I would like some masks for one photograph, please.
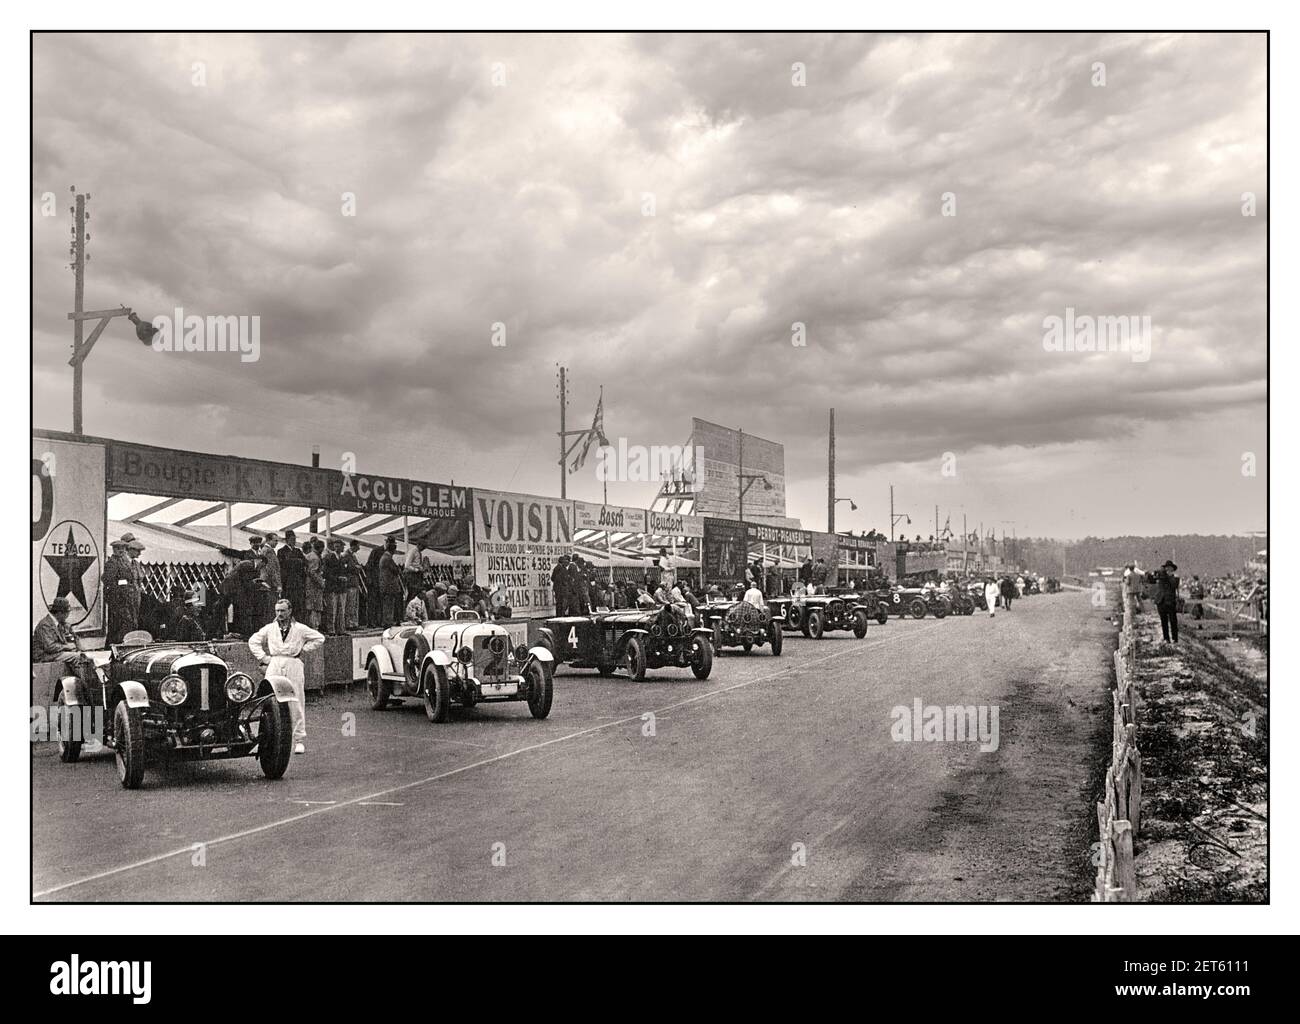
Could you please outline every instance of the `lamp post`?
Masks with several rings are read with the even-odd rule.
[[[134,325],[137,337],[144,345],[150,345],[157,329],[147,322],[141,321],[134,311],[124,306],[117,309],[92,310],[88,311],[83,309],[85,265],[89,258],[85,244],[89,237],[85,227],[88,216],[85,206],[91,195],[77,193],[72,185],[75,196],[73,236],[71,251],[74,276],[74,310],[67,316],[73,323],[73,352],[68,364],[73,368],[73,434],[83,434],[82,398],[83,394],[83,366],[91,351],[110,321],[123,315]],[[83,339],[84,322],[98,319],[88,338]]]
[[[891,544],[895,539],[895,527],[900,520],[905,520],[908,525],[911,525],[910,516],[905,513],[895,513],[894,508],[894,489],[892,485],[890,487],[890,511],[891,529],[890,536]]]

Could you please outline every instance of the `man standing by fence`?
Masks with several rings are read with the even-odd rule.
[[[1178,643],[1177,603],[1180,581],[1176,574],[1177,566],[1172,560],[1167,560],[1161,568],[1145,575],[1147,582],[1156,584],[1155,601],[1160,618],[1163,638],[1166,643]]]

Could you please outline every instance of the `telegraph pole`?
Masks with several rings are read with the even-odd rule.
[[[567,387],[567,368],[560,364],[558,375],[558,391],[560,406],[559,458],[559,465],[561,481],[560,492],[561,499],[567,498],[566,436],[566,417],[568,392]]]
[[[835,436],[835,411],[833,407],[829,410],[828,482],[828,502],[827,531],[830,535],[835,533],[835,507],[836,503],[835,492],[836,485],[835,476],[836,469]]]
[[[743,460],[743,429],[738,430],[739,437],[738,460],[738,518],[743,524],[743,502],[745,490],[745,484]]]
[[[81,351],[83,336],[83,322],[79,315],[84,311],[85,223],[85,195],[76,192],[73,235],[74,307],[74,356]],[[79,435],[83,432],[82,412],[83,370],[82,360],[74,362],[73,395],[73,433]]]
[[[890,524],[891,522],[890,539],[892,544],[895,539],[895,527],[894,504],[894,490],[893,485],[890,485]]]

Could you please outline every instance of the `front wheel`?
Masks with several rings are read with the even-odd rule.
[[[145,741],[141,709],[129,707],[124,699],[118,704],[114,713],[115,756],[119,777],[124,789],[138,789],[142,783],[145,766]]]
[[[822,613],[815,609],[808,612],[804,632],[805,636],[815,640],[819,640],[823,637],[825,625]]]
[[[544,719],[550,714],[553,698],[553,677],[548,665],[535,660],[524,672],[527,689],[527,702],[531,715],[537,719]]]
[[[280,702],[273,696],[268,698],[263,706],[259,720],[258,743],[258,761],[265,777],[273,780],[281,778],[287,769],[293,749],[291,716],[287,704]]]
[[[865,610],[856,610],[853,615],[853,633],[856,638],[861,639],[865,637],[867,633],[869,620]]]
[[[921,619],[925,617],[927,608],[924,601],[919,598],[912,601],[909,605],[909,612],[914,619]]]
[[[367,691],[370,697],[372,710],[382,710],[388,707],[391,694],[391,687],[389,681],[384,679],[377,659],[372,657],[367,664],[366,683]]]
[[[645,677],[647,665],[647,654],[644,641],[640,636],[634,636],[628,639],[626,650],[626,656],[629,674],[634,681],[642,681]]]
[[[783,630],[780,622],[772,622],[769,627],[771,648],[773,656],[780,657],[783,647]]]
[[[713,647],[707,638],[701,637],[698,642],[699,647],[692,660],[691,668],[695,678],[702,680],[707,679],[711,671],[713,660]]]
[[[933,609],[933,614],[936,619],[941,619],[945,617],[947,613],[947,605],[943,602],[937,602]]]
[[[58,715],[57,730],[59,759],[63,763],[74,763],[78,761],[82,750],[83,739],[72,738],[82,733],[81,722],[74,722],[75,718],[80,717],[80,706],[65,704],[62,699],[62,690],[57,698]]]
[[[746,654],[750,653],[753,647],[753,642],[748,640],[742,642],[742,646],[743,650]]]
[[[790,628],[803,631],[803,609],[796,605],[792,605],[789,609],[787,616],[787,621]]]
[[[427,718],[433,723],[444,723],[449,720],[450,706],[450,685],[445,667],[434,664],[428,664],[423,671],[424,704]]]
[[[877,605],[876,620],[880,625],[885,625],[888,621],[890,611],[889,604],[882,602]]]

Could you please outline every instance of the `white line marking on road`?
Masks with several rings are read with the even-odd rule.
[[[315,802],[329,805],[310,808],[292,816],[204,841],[207,848],[245,838],[347,807],[375,801],[406,790],[443,780],[462,773],[622,725],[643,722],[644,711],[617,720],[593,726],[477,761],[424,778],[340,802]],[[922,635],[933,630],[938,623],[908,629],[907,633],[896,634],[876,643],[857,642],[810,662],[705,692],[649,711],[657,717],[667,711],[686,706],[763,682],[768,682],[855,653],[866,653],[900,640]],[[176,857],[193,855],[192,844],[115,867],[33,893],[32,898],[37,899],[85,884],[162,862]],[[300,803],[313,803],[309,801],[293,801]]]
[[[337,801],[317,801],[296,799],[288,801],[294,803],[306,805],[333,805],[337,803]]]
[[[399,807],[404,806],[404,803],[396,802],[374,801],[361,801],[359,805],[362,806],[384,806]]]

